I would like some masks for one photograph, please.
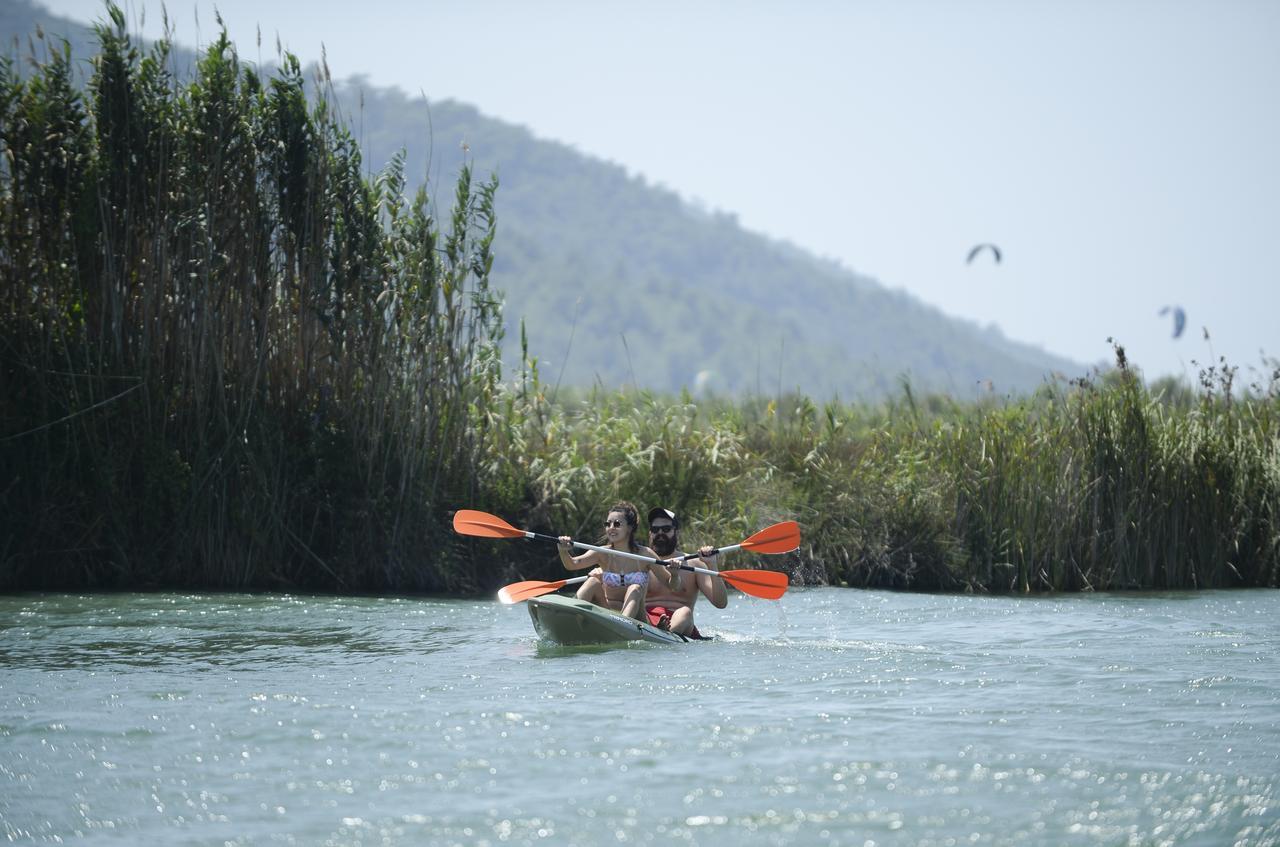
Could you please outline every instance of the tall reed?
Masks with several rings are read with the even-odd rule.
[[[331,589],[467,590],[479,582],[447,528],[446,507],[471,495],[488,437],[475,412],[499,381],[500,308],[490,288],[496,180],[478,184],[464,163],[457,181],[451,216],[442,226],[424,189],[407,197],[402,158],[368,179],[357,145],[320,85],[311,100],[299,63],[286,53],[278,76],[267,81],[241,62],[224,32],[205,50],[189,81],[175,78],[164,41],[143,54],[125,32],[123,14],[112,7],[84,94],[76,84],[70,52],[57,47],[28,75],[0,66],[0,397],[0,488],[6,528],[0,536],[0,587],[145,585],[292,586]]]

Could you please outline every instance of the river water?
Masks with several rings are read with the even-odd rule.
[[[537,642],[525,608],[475,600],[210,594],[26,595],[0,599],[0,833],[17,843],[565,845],[1263,845],[1280,843],[1280,591],[1006,598],[795,588],[776,603],[733,594],[728,610],[698,607],[710,643],[559,649]]]

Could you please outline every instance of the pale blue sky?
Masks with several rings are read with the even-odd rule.
[[[276,36],[304,61],[319,59],[322,43],[335,78],[365,73],[371,83],[472,103],[484,112],[622,165],[713,209],[735,213],[744,226],[795,243],[944,309],[1085,363],[1110,358],[1107,336],[1119,338],[1148,375],[1195,373],[1191,361],[1223,355],[1243,370],[1280,351],[1280,1],[1066,2],[896,2],[570,1],[470,0],[261,2],[221,0],[217,4],[244,58],[268,57],[274,57]],[[170,3],[177,42],[206,44],[216,31],[211,1]],[[53,11],[85,21],[101,16],[101,0],[45,0]],[[985,240],[1001,245],[1005,262],[964,264],[969,247]],[[1188,329],[1177,341],[1160,309],[1170,303],[1186,308]],[[147,2],[145,32],[158,33],[161,5]],[[123,3],[135,22],[144,3]]]

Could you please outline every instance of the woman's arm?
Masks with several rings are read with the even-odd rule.
[[[560,536],[557,548],[560,560],[566,570],[579,570],[590,567],[595,564],[598,556],[597,552],[590,550],[579,556],[575,557],[571,555],[572,545],[572,539],[568,536]]]

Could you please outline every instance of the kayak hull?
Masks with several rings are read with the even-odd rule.
[[[535,630],[541,638],[566,646],[644,641],[655,643],[684,643],[690,639],[625,616],[619,613],[576,598],[552,594],[530,599],[527,603]]]

